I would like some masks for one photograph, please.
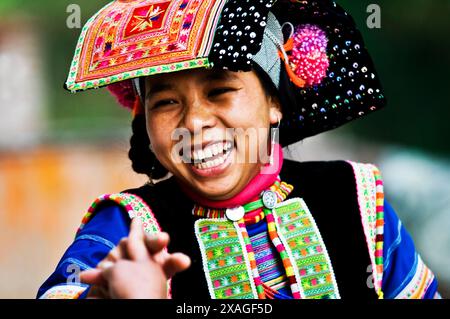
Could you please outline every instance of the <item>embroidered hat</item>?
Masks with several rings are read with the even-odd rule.
[[[386,101],[376,72],[369,54],[352,18],[335,2],[328,0],[303,1],[297,0],[167,0],[116,0],[107,5],[89,20],[82,30],[65,87],[72,92],[106,86],[122,105],[131,109],[139,105],[139,78],[153,75],[197,68],[224,68],[233,71],[248,71],[257,68],[265,72],[278,90],[284,116],[280,126],[280,144],[287,145],[307,137],[329,130],[384,107]]]

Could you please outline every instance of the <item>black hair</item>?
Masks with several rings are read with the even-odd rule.
[[[150,142],[147,131],[145,114],[136,114],[132,122],[132,135],[130,141],[130,149],[128,154],[131,161],[133,170],[137,173],[146,175],[151,179],[160,179],[166,176],[168,172],[166,168],[162,166],[156,158],[155,154],[150,149]],[[255,64],[253,69],[256,73],[259,79],[265,93],[269,97],[275,97],[279,99],[281,104],[283,105],[283,96],[280,96],[279,92],[267,73],[262,68]],[[139,84],[142,96],[145,96],[145,83],[144,78],[140,78]]]
[[[145,114],[136,114],[132,122],[132,135],[130,141],[130,149],[128,154],[131,161],[133,170],[137,173],[146,175],[151,179],[159,179],[165,177],[168,173],[167,169],[162,166],[156,158],[155,154],[150,149],[150,142],[146,128],[146,121]]]

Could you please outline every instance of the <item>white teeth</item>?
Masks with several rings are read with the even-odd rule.
[[[212,152],[210,148],[206,148],[204,151],[204,156],[205,154],[204,158],[208,158],[213,156]]]
[[[201,160],[202,160],[206,157],[203,151],[201,150],[199,150],[198,153],[198,159]]]
[[[231,142],[226,142],[226,143],[223,148],[224,148],[225,152],[226,151],[231,148],[232,144]]]
[[[219,165],[225,162],[226,158],[228,152],[233,146],[232,142],[227,141],[226,143],[218,143],[211,145],[207,146],[202,150],[197,150],[192,152],[192,155],[194,162],[198,162],[194,165],[199,169],[203,169]],[[217,154],[222,155],[214,159],[210,159],[216,156]]]
[[[218,144],[214,144],[212,147],[213,156],[217,155],[219,153],[219,149]]]

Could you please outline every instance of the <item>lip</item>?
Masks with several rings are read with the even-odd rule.
[[[233,146],[226,159],[223,163],[214,167],[212,167],[205,169],[199,169],[195,167],[195,166],[191,164],[187,164],[195,175],[202,177],[212,177],[217,176],[225,172],[231,165],[236,151],[236,147],[234,146]]]

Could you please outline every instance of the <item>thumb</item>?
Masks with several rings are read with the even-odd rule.
[[[80,281],[83,283],[91,285],[102,285],[106,284],[106,282],[102,274],[102,270],[97,268],[93,268],[93,269],[86,270],[81,272],[80,275]]]
[[[190,257],[182,253],[175,253],[168,255],[163,265],[163,269],[165,274],[167,278],[171,278],[172,277],[176,274],[185,270],[191,265],[191,261]]]

